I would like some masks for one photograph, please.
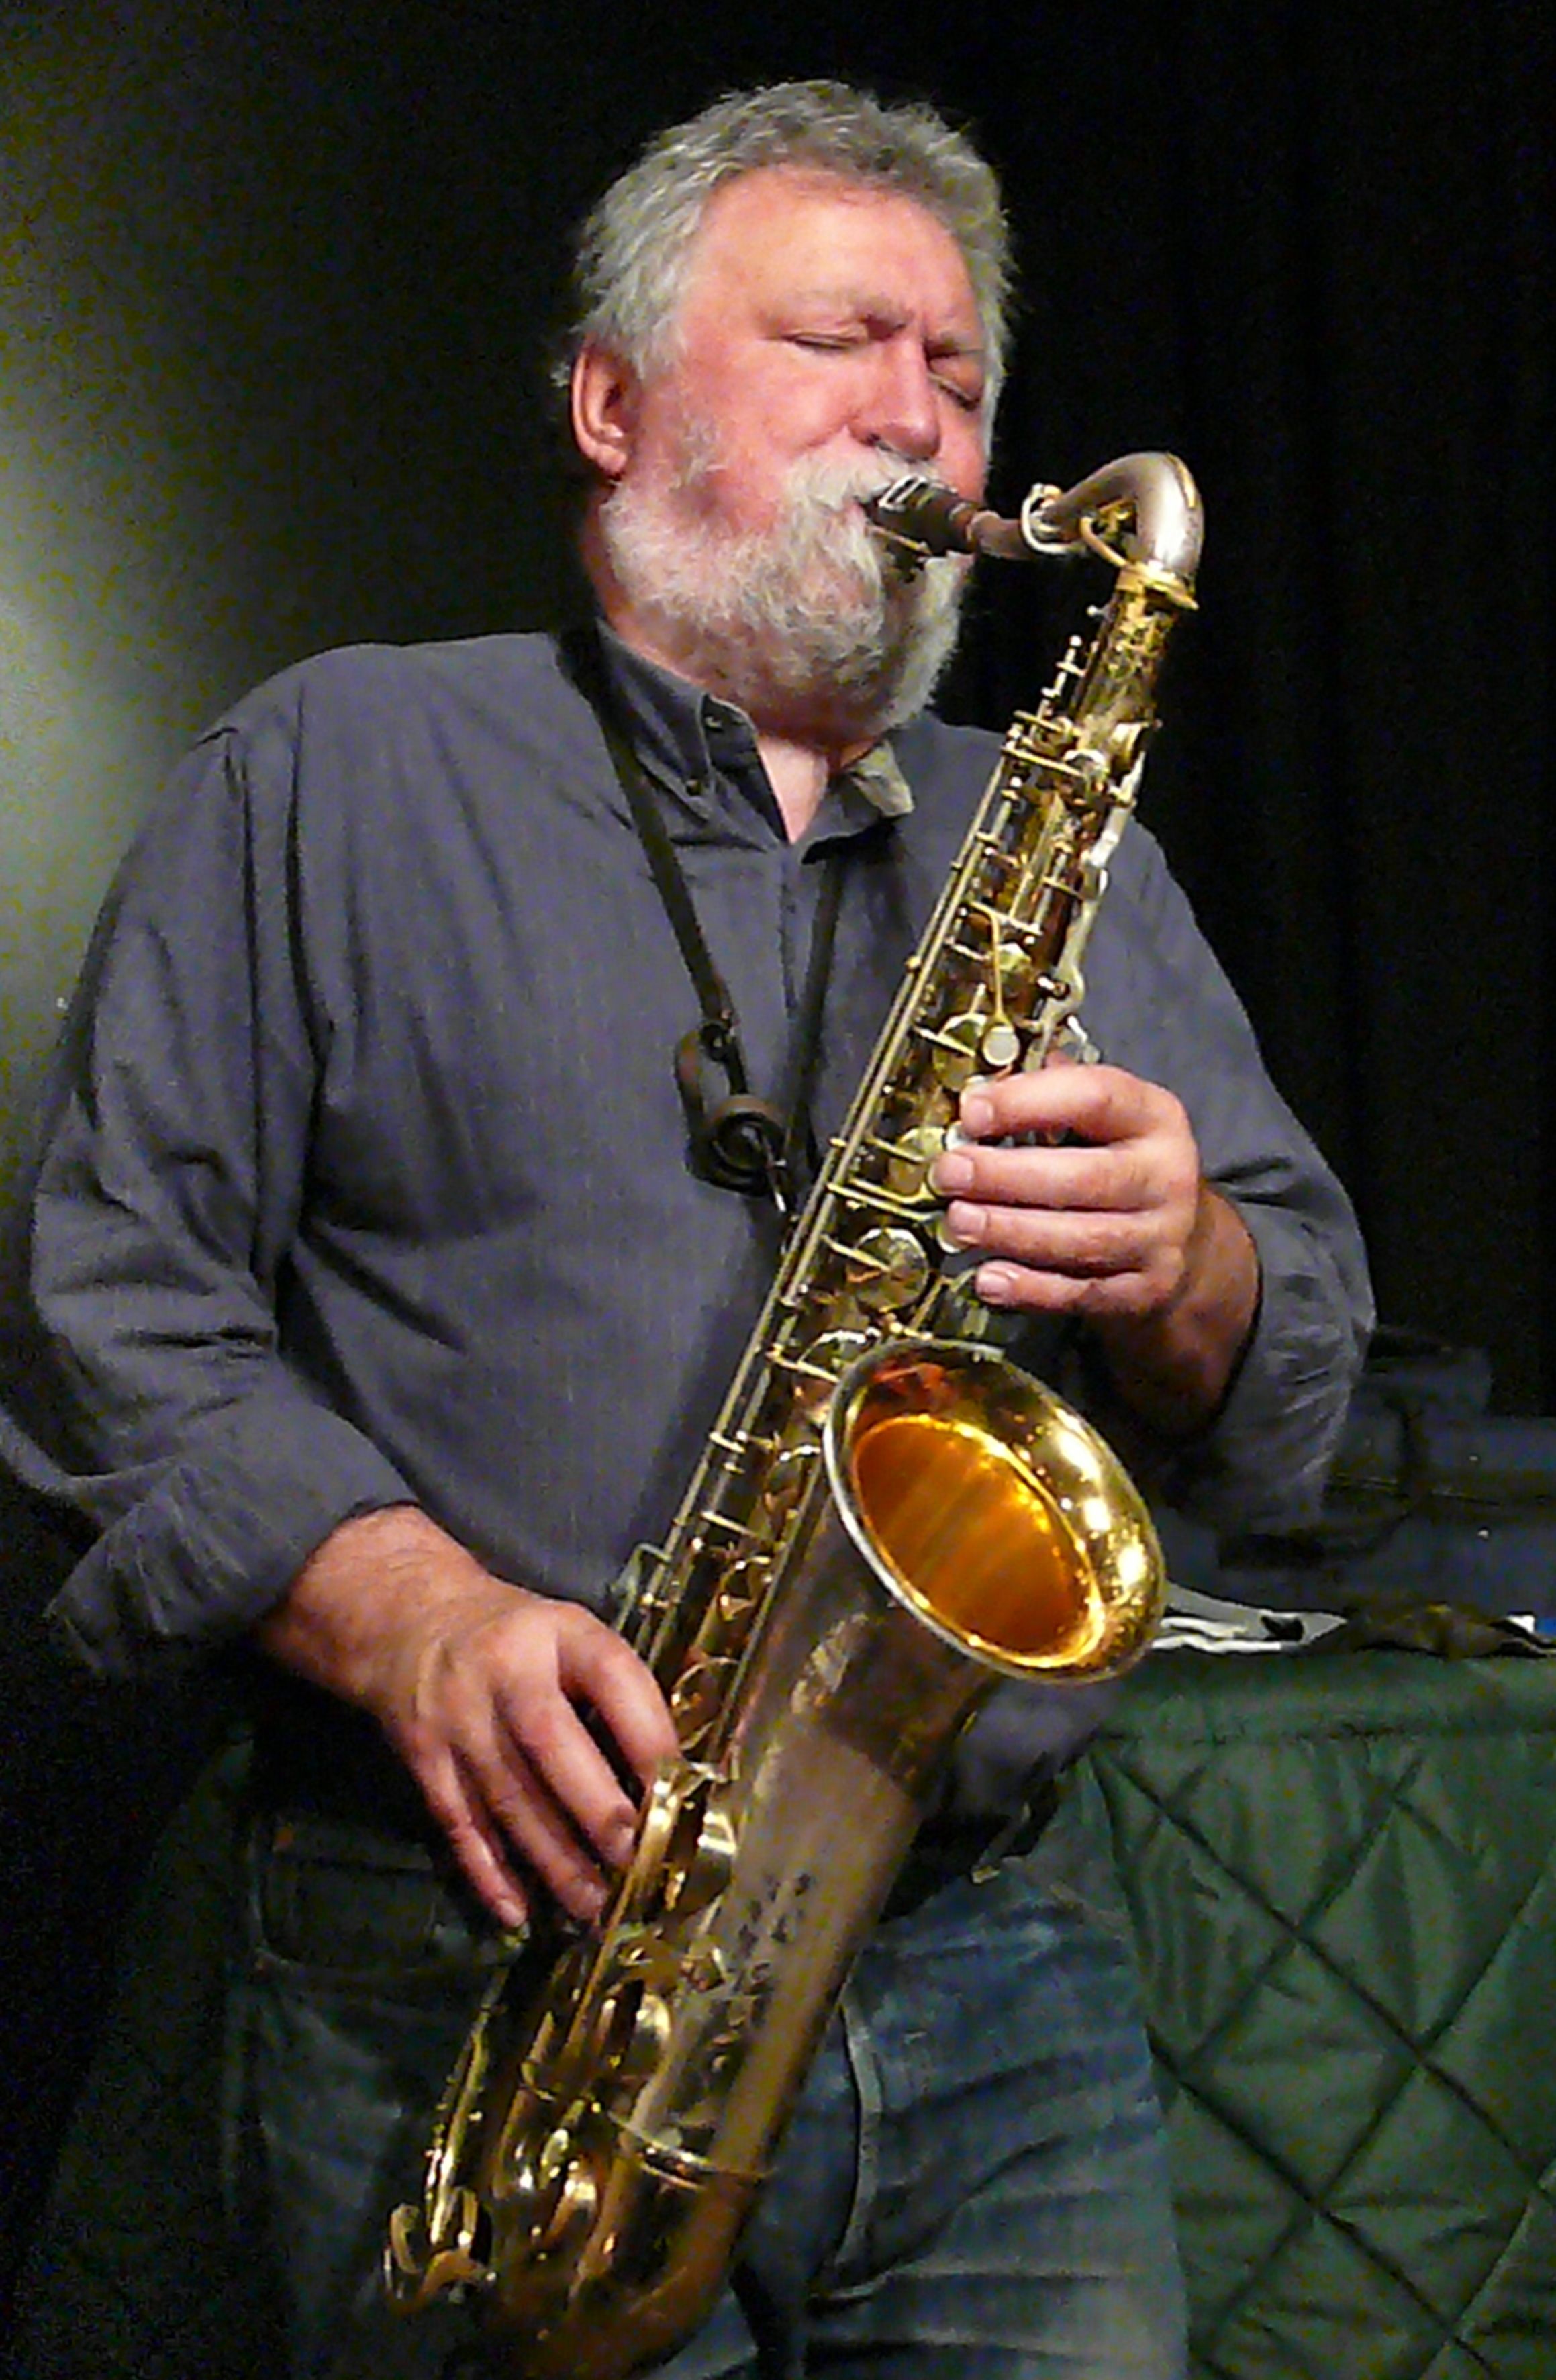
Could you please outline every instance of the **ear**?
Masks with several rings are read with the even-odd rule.
[[[640,385],[638,375],[617,358],[600,346],[585,344],[573,364],[570,392],[570,416],[574,439],[584,459],[606,480],[618,480],[627,467],[636,437]]]

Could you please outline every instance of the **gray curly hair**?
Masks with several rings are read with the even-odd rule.
[[[935,216],[954,239],[966,267],[980,317],[987,359],[986,420],[991,419],[1006,360],[1012,271],[1009,236],[995,174],[967,140],[925,103],[889,104],[837,80],[794,81],[724,96],[687,122],[663,132],[613,184],[580,228],[575,258],[573,317],[552,370],[558,394],[565,394],[575,358],[585,344],[599,344],[640,372],[663,366],[673,352],[675,325],[695,239],[711,197],[723,184],[755,169],[789,164],[912,198]]]

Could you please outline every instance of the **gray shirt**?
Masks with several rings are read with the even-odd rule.
[[[699,1005],[592,715],[550,639],[504,636],[442,646],[334,651],[283,674],[237,705],[179,768],[126,862],[102,917],[59,1052],[28,1193],[12,1221],[0,1354],[0,1459],[73,1522],[84,1548],[54,1609],[76,1649],[104,1672],[151,1670],[240,1638],[337,1523],[378,1505],[416,1501],[503,1576],[597,1605],[628,1548],[663,1528],[749,1330],[774,1254],[772,1217],[757,1203],[693,1176],[671,1057]],[[1107,1059],[1173,1087],[1187,1107],[1210,1176],[1237,1203],[1258,1245],[1263,1286],[1255,1337],[1216,1427],[1176,1452],[1130,1439],[1153,1492],[1222,1526],[1282,1524],[1311,1510],[1369,1322],[1364,1260],[1344,1196],[1265,1076],[1245,1017],[1147,831],[1130,828],[1089,947],[1084,1021]],[[790,844],[742,715],[613,648],[613,667],[715,961],[733,992],[755,1090],[772,1096],[787,1062],[826,855],[839,855],[841,898],[813,1101],[818,1131],[835,1128],[995,757],[997,739],[923,717],[894,736],[890,765],[834,783],[808,834]],[[1083,1360],[1048,1348],[1072,1392],[1097,1405]],[[1039,1696],[1004,1706],[1019,1750]]]

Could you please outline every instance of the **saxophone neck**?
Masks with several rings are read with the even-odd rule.
[[[1203,540],[1203,509],[1192,475],[1179,457],[1163,452],[1141,452],[1120,456],[1064,492],[1039,486],[1029,492],[1019,515],[1022,534],[1034,552],[1053,552],[1081,546],[1099,552],[1115,566],[1132,566],[1165,586],[1175,583],[1185,605],[1190,603]]]
[[[1192,589],[1202,541],[1202,507],[1192,476],[1178,456],[1144,451],[1119,457],[1064,492],[1042,482],[1029,491],[1016,517],[1008,519],[925,477],[904,477],[866,502],[865,511],[903,572],[909,576],[931,557],[954,553],[1026,561],[1086,548],[1117,568],[1131,568],[1185,608],[1193,604]]]

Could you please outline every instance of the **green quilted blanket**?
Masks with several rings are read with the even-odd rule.
[[[1161,1653],[1128,1682],[1116,1719],[1081,1768],[1081,1788],[1105,1805],[1133,1912],[1170,2136],[1192,2313],[1195,2380],[1556,2380],[1556,1660],[1452,1661],[1394,1650],[1331,1655]]]

